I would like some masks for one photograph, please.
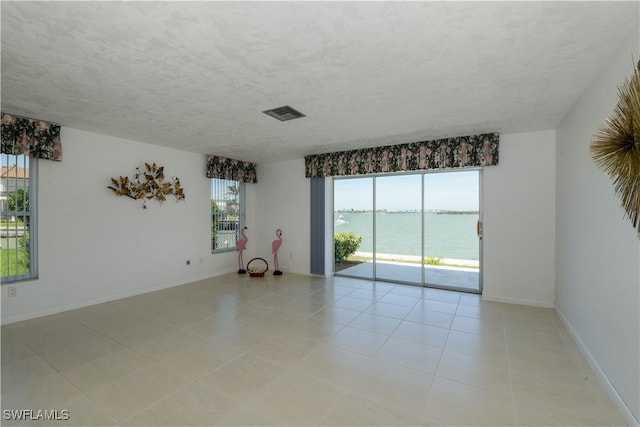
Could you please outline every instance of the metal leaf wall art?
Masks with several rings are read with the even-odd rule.
[[[107,187],[119,196],[126,196],[136,200],[143,199],[143,209],[147,209],[146,200],[155,199],[161,203],[166,201],[166,196],[170,195],[174,195],[177,201],[184,200],[185,196],[184,191],[178,178],[173,176],[170,181],[165,181],[164,170],[164,166],[159,166],[154,163],[145,163],[145,171],[137,167],[132,179],[121,176],[117,179],[111,178],[112,185]]]
[[[593,136],[590,148],[594,162],[612,178],[616,194],[620,197],[622,206],[633,225],[638,231],[638,238],[640,238],[640,60],[631,78],[627,78],[622,86],[618,88],[619,100],[612,116],[603,123]]]

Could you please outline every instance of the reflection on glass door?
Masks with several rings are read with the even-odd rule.
[[[374,224],[373,207],[374,200],[373,195],[373,177],[353,178],[334,180],[334,237],[335,273],[356,277],[370,279],[374,278],[373,254],[374,250],[373,233]]]
[[[376,246],[375,257],[375,264],[376,278],[381,280],[396,281],[401,280],[409,283],[422,284],[421,260],[422,198],[422,174],[413,174],[411,175],[393,175],[377,177],[375,183],[375,242]]]
[[[431,173],[425,174],[424,197],[425,208],[424,215],[424,261],[425,283],[430,286],[481,292],[480,275],[480,239],[478,234],[480,221],[480,172],[476,170],[466,171]]]

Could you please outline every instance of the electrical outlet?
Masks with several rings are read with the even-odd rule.
[[[8,297],[16,297],[17,293],[17,289],[15,285],[13,285],[8,287]]]
[[[203,257],[199,257],[199,264],[202,264],[203,262]]]

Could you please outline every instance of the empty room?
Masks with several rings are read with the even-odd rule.
[[[2,146],[0,175],[1,425],[80,426],[532,426],[629,426],[640,425],[640,4],[636,1],[594,2],[241,2],[63,2],[1,1]]]

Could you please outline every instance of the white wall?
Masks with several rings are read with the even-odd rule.
[[[493,300],[522,304],[552,307],[554,299],[555,239],[555,131],[543,131],[500,135],[500,156],[499,165],[485,168],[483,174],[484,237],[483,242],[483,298]]]
[[[631,74],[640,55],[638,36],[639,32],[637,26],[631,33],[627,41],[607,64],[601,75],[589,86],[557,130],[557,244],[556,305],[558,311],[586,355],[604,381],[628,408],[621,408],[628,421],[638,423],[640,416],[640,245],[630,221],[625,219],[610,178],[595,166],[590,156],[589,147],[592,135],[600,125],[613,111],[618,100],[617,87]],[[629,411],[634,415],[635,421],[631,420]]]
[[[205,177],[205,156],[62,127],[61,133],[64,160],[60,162],[39,161],[39,280],[17,283],[17,297],[7,298],[7,286],[2,287],[2,323],[8,323],[143,292],[184,283],[236,270],[235,252],[212,255],[210,249],[210,180]],[[165,166],[166,177],[179,176],[186,194],[186,200],[176,203],[172,197],[162,205],[153,200],[148,202],[148,209],[142,210],[140,202],[124,197],[117,197],[107,187],[111,177],[131,176],[136,166],[144,166],[144,161]],[[185,265],[188,258],[192,265]]]
[[[304,159],[282,161],[259,164],[257,169],[258,183],[249,185],[253,193],[247,208],[247,224],[251,224],[249,232],[251,240],[248,245],[246,261],[253,257],[261,257],[267,260],[272,271],[273,259],[271,252],[272,241],[276,239],[275,230],[281,227],[283,243],[278,254],[280,267],[283,272],[309,274],[310,270],[310,185],[309,180],[305,178]]]

